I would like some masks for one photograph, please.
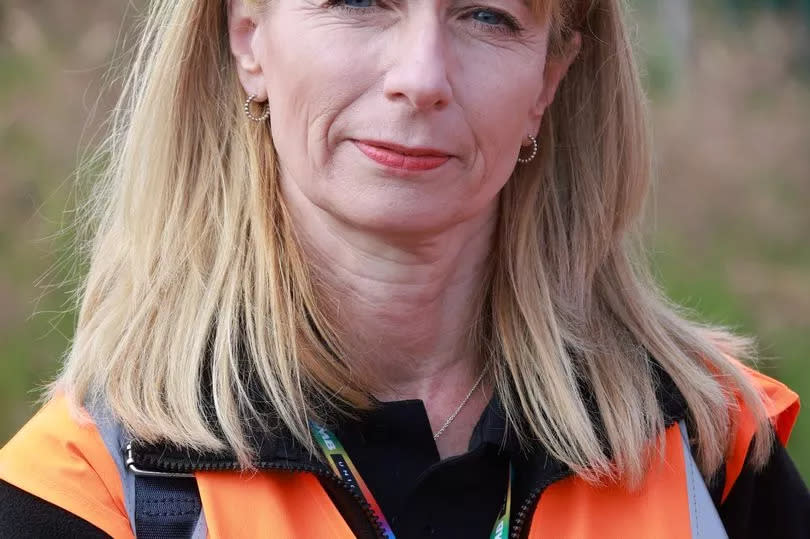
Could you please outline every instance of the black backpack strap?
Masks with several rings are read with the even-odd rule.
[[[202,509],[196,478],[182,477],[140,475],[136,473],[135,482],[135,520],[136,538],[141,539],[185,539],[193,537]]]
[[[99,433],[120,475],[124,496],[125,509],[135,536],[139,539],[165,538],[202,539],[206,537],[207,530],[196,480],[191,474],[177,474],[153,472],[137,469],[128,463],[128,448],[131,438],[114,418],[104,402],[100,400],[93,400],[85,403],[85,407],[93,418]]]

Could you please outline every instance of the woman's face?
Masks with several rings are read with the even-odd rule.
[[[359,228],[403,233],[443,229],[487,213],[515,167],[521,144],[537,133],[544,110],[573,56],[546,64],[547,26],[536,21],[524,0],[273,0],[262,14],[251,13],[237,0],[230,11],[231,42],[245,91],[269,100],[272,135],[279,156],[284,194]]]

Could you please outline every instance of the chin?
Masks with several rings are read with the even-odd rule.
[[[332,206],[330,213],[339,220],[358,229],[381,234],[396,235],[422,235],[438,233],[451,228],[463,220],[463,214],[456,210],[450,201],[434,201],[427,203],[416,204],[392,201],[367,201],[362,204],[345,205],[337,203]]]

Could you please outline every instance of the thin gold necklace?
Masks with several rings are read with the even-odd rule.
[[[455,418],[467,402],[482,380],[486,370],[484,368],[473,386],[469,391],[462,401],[455,410],[449,417],[442,426],[433,436],[434,440],[438,439],[438,438],[446,429]]]

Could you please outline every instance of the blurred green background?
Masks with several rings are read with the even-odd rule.
[[[629,18],[651,103],[656,153],[657,183],[649,204],[649,246],[657,275],[673,298],[693,309],[698,317],[757,336],[762,358],[760,369],[784,381],[806,398],[810,393],[810,189],[810,0],[715,0],[631,0]],[[74,327],[74,291],[83,270],[73,244],[72,215],[85,187],[77,188],[72,173],[83,153],[104,135],[100,127],[114,101],[116,77],[108,75],[108,67],[129,45],[120,37],[141,14],[142,1],[84,0],[80,2],[4,0],[0,9],[0,445],[32,415],[39,386],[55,374]],[[804,411],[788,446],[805,479],[810,481],[810,412]]]

